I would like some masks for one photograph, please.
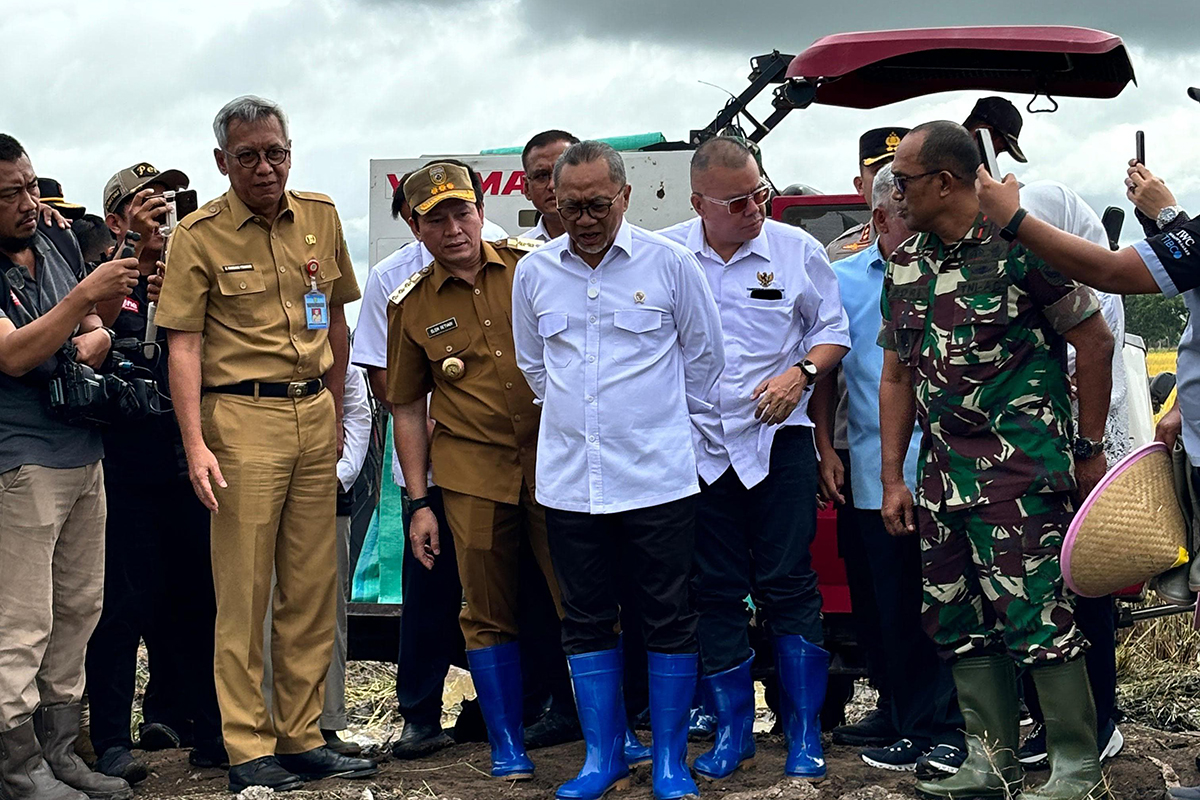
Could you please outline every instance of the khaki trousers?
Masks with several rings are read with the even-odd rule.
[[[105,504],[102,466],[99,461],[83,467],[59,470],[29,464],[0,474],[0,732],[17,727],[29,719],[38,706],[81,702],[84,688],[84,664],[87,643],[99,619],[103,597]]]
[[[259,398],[208,393],[202,397],[201,411],[203,434],[221,469],[228,488],[213,487],[220,511],[212,516],[211,547],[217,608],[215,655],[215,676],[225,744],[233,766],[273,754],[295,754],[323,745],[317,722],[322,710],[324,679],[329,666],[334,637],[336,577],[335,530],[336,500],[336,464],[335,413],[332,395],[325,391],[302,399]],[[270,638],[273,667],[273,708],[268,710],[261,688],[263,676],[264,622],[269,604],[273,615]]]
[[[508,504],[442,489],[445,513],[454,542],[465,603],[459,621],[469,651],[514,641],[519,635],[518,621],[519,556],[522,537],[528,537],[534,556],[549,586],[560,620],[562,616],[561,598],[550,557],[544,510],[532,497],[528,489],[523,484],[519,504]]]

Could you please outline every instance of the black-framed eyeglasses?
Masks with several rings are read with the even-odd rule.
[[[275,166],[281,165],[290,155],[290,148],[280,147],[273,147],[266,150],[246,150],[236,153],[225,150],[226,154],[234,158],[243,169],[254,169],[264,157],[268,164]]]
[[[723,206],[730,215],[736,215],[743,214],[752,203],[756,206],[761,206],[770,198],[771,186],[764,182],[759,185],[752,193],[745,195],[725,200],[711,197],[697,192],[702,198],[712,203]]]
[[[524,179],[531,184],[544,184],[549,182],[553,176],[552,170],[540,170],[526,174]]]
[[[599,221],[605,219],[609,214],[613,205],[625,190],[624,185],[619,192],[610,199],[595,199],[583,204],[571,203],[556,206],[562,219],[573,221],[580,219],[585,212],[594,220]]]
[[[904,175],[893,172],[892,177],[893,184],[897,192],[901,196],[905,196],[909,182],[945,172],[949,170],[934,170],[914,175]],[[958,177],[953,173],[949,173],[954,177]]]

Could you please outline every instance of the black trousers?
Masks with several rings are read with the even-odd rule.
[[[91,739],[98,755],[113,746],[132,747],[130,730],[139,640],[146,640],[150,676],[143,704],[145,722],[159,722],[174,728],[185,741],[216,741],[222,734],[215,690],[213,644],[215,624],[215,605],[209,544],[209,513],[200,503],[187,480],[147,483],[147,477],[113,469],[105,472],[107,507],[104,604],[102,614],[88,645],[86,663]]]
[[[703,671],[706,675],[724,671],[748,659],[751,652],[748,630],[751,612],[744,599],[749,595],[762,611],[771,636],[800,635],[813,644],[824,644],[821,616],[822,600],[809,552],[816,532],[816,459],[811,428],[790,425],[776,432],[771,451],[768,475],[754,487],[746,488],[731,466],[713,484],[703,484],[697,514],[693,591],[699,616],[698,633]]]
[[[697,498],[693,496],[650,507],[601,515],[546,508],[550,550],[559,583],[565,615],[562,624],[564,650],[569,656],[617,647],[622,587],[632,591],[638,626],[647,651],[672,654],[697,652],[696,629],[697,617],[689,598],[689,577],[693,560]]]
[[[965,724],[960,713],[949,661],[939,658],[936,646],[924,632],[921,622],[922,591],[920,542],[916,535],[895,537],[888,535],[880,511],[845,507],[838,512],[853,517],[853,527],[862,540],[861,563],[855,565],[869,575],[875,607],[862,609],[877,620],[883,682],[889,689],[893,722],[901,736],[918,743],[951,744],[960,748],[964,746],[961,731]],[[855,616],[860,613],[860,598],[852,597]]]
[[[440,488],[430,487],[428,496],[439,527],[440,553],[435,560],[433,569],[427,570],[415,557],[407,534],[411,514],[405,501],[403,513],[405,536],[402,572],[403,607],[400,630],[400,643],[397,664],[396,690],[399,712],[407,723],[440,725],[444,683],[451,662],[465,667],[464,641],[458,619],[462,606],[462,594],[453,539],[445,517]]]
[[[1114,602],[1111,596],[1097,598],[1075,597],[1075,624],[1091,644],[1085,654],[1086,668],[1096,707],[1098,728],[1102,730],[1108,721],[1116,722],[1116,690],[1117,682],[1116,659],[1115,616]],[[1034,682],[1027,669],[1023,678],[1023,686],[1026,705],[1035,721],[1044,721]]]
[[[575,717],[576,710],[569,672],[563,649],[561,624],[545,577],[534,556],[528,538],[524,537],[519,565],[518,622],[520,633],[519,640],[523,680],[525,718],[528,724],[537,719],[548,704],[558,713],[568,717]]]

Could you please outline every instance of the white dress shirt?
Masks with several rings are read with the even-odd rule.
[[[343,453],[336,466],[338,481],[343,491],[348,491],[356,481],[363,467],[370,440],[372,424],[372,417],[368,394],[366,374],[363,368],[351,365],[346,372],[343,403]]]
[[[538,442],[536,492],[539,503],[557,509],[595,514],[612,513],[658,505],[698,493],[697,448],[704,454],[700,463],[709,463],[720,452],[720,418],[712,401],[724,360],[718,312],[703,273],[690,251],[623,220],[613,245],[594,271],[572,251],[569,237],[560,237],[524,257],[518,265],[513,292],[513,330],[518,364],[543,407]]]
[[[543,242],[548,242],[553,238],[548,233],[544,225],[543,219],[540,215],[537,224],[521,234],[521,238],[534,239]]]
[[[724,451],[704,456],[712,462],[700,464],[702,475],[706,470],[720,474],[731,464],[744,486],[751,487],[762,481],[768,472],[772,442],[779,426],[765,424],[754,418],[757,403],[751,396],[762,382],[779,375],[803,360],[815,345],[828,344],[850,347],[849,324],[841,302],[838,282],[821,243],[802,229],[767,219],[759,235],[741,246],[727,263],[707,244],[700,217],[661,230],[660,234],[687,247],[701,263],[719,310],[725,345],[725,368],[720,379],[718,405],[721,417]],[[807,414],[808,390],[783,425],[814,426]],[[753,298],[752,292],[773,298]]]

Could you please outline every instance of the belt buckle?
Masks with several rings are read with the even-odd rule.
[[[288,384],[287,393],[290,398],[300,398],[305,396],[308,385],[308,381],[293,381]]]

